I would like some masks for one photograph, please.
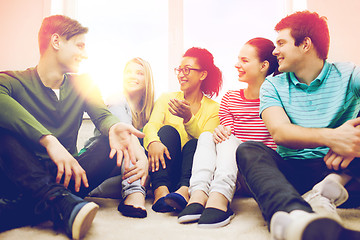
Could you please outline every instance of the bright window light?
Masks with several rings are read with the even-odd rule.
[[[78,8],[77,18],[83,25],[89,27],[89,31],[87,35],[87,49],[89,58],[85,62],[83,66],[82,71],[90,73],[99,86],[105,99],[111,95],[120,92],[122,88],[123,69],[127,61],[135,57],[140,57],[149,62],[152,68],[154,77],[156,95],[167,90],[168,47],[167,44],[168,37],[167,6],[167,0],[161,0],[152,1],[144,0],[134,0],[128,1],[108,0],[104,1],[92,0],[78,0],[77,10]]]
[[[51,7],[50,12],[51,10],[51,15],[62,14],[63,14],[63,0],[51,0]]]
[[[223,94],[230,89],[236,89],[243,88],[247,85],[238,82],[238,73],[235,67],[238,58],[238,54],[242,45],[252,38],[257,37],[264,37],[269,39],[275,41],[277,35],[274,29],[277,22],[285,16],[285,12],[286,0],[255,0],[251,1],[245,0],[228,0],[224,1],[214,0],[184,0],[184,41],[185,49],[195,46],[208,49],[214,56],[215,64],[223,71],[224,83],[218,100],[220,101]]]
[[[88,0],[77,0],[75,5],[76,11],[76,18],[85,26],[90,27],[87,36],[87,48],[89,59],[85,61],[81,71],[90,73],[98,84],[105,99],[114,93],[121,91],[123,70],[125,63],[133,57],[141,57],[149,62],[154,74],[156,97],[165,92],[174,90],[170,85],[176,86],[176,77],[169,76],[169,70],[177,66],[170,66],[168,59],[169,38],[168,29],[174,26],[169,26],[168,9],[168,3],[173,0]],[[245,87],[237,81],[237,72],[234,66],[236,63],[239,50],[245,42],[254,37],[264,37],[275,41],[276,35],[274,28],[277,22],[287,14],[289,3],[294,9],[295,4],[305,3],[306,8],[306,0],[228,0],[224,1],[218,0],[183,0],[183,47],[182,52],[193,46],[207,48],[214,56],[216,65],[222,70],[224,77],[224,85],[217,100],[219,101],[224,93],[230,89],[236,89]],[[52,0],[59,8],[63,7],[61,0]],[[297,9],[301,5],[296,5]]]
[[[294,13],[296,11],[302,11],[307,9],[307,1],[305,0],[293,0],[293,9]]]

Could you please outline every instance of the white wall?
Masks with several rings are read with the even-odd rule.
[[[43,18],[50,14],[50,0],[0,0],[0,70],[20,70],[36,65],[39,59],[39,55],[37,35]]]
[[[317,11],[321,16],[327,16],[330,34],[330,42],[329,61],[350,61],[355,63],[360,66],[360,14],[359,16],[360,8],[360,0],[308,0],[307,6],[310,11]]]
[[[41,24],[42,19],[50,14],[50,0],[0,0],[0,70],[24,69],[37,64],[39,57],[37,38],[37,34]],[[329,58],[332,61],[350,61],[354,62],[360,66],[360,50],[358,46],[360,42],[360,18],[358,14],[360,9],[360,1],[356,0],[308,0],[307,4],[309,11],[316,11],[328,18],[331,40]]]

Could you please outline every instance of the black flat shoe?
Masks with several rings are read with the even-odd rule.
[[[192,203],[185,207],[185,209],[181,212],[179,213],[178,218],[178,222],[181,223],[187,223],[194,222],[198,221],[200,217],[204,210],[204,206],[203,206],[199,203]]]
[[[202,228],[213,228],[222,227],[230,223],[230,222],[234,215],[234,213],[229,206],[226,212],[215,208],[205,208],[198,222],[198,226]]]
[[[152,207],[153,211],[158,212],[164,213],[168,212],[172,212],[176,210],[175,209],[167,204],[165,201],[165,197],[161,197],[158,201],[154,203]]]
[[[177,193],[173,192],[166,195],[164,200],[166,204],[170,206],[175,209],[175,210],[179,212],[183,210],[186,207],[187,203],[186,199],[181,195]]]
[[[123,200],[122,200],[118,206],[118,211],[122,213],[122,215],[129,217],[138,218],[143,218],[147,217],[147,211],[141,208],[132,206],[133,205],[125,205]]]

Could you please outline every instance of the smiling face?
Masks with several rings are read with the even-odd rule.
[[[279,65],[279,71],[282,72],[292,72],[296,73],[297,66],[298,66],[302,59],[303,54],[301,50],[303,45],[303,44],[298,45],[300,46],[295,46],[295,41],[293,37],[291,35],[291,30],[288,28],[281,30],[278,32],[278,36],[276,42],[276,47],[273,52],[273,54],[277,57]]]
[[[180,89],[184,92],[191,91],[201,91],[200,88],[202,82],[206,77],[205,71],[197,70],[190,70],[189,74],[188,75],[184,75],[181,71],[177,76],[178,80],[180,84]],[[201,69],[200,65],[197,63],[197,59],[192,57],[183,57],[180,65],[179,68],[184,68],[186,67],[196,69]]]
[[[125,92],[130,95],[135,94],[145,94],[145,90],[146,86],[145,77],[144,67],[141,65],[137,63],[133,62],[129,62],[126,67],[124,71],[123,87]]]
[[[235,66],[237,68],[238,72],[238,79],[239,81],[249,83],[253,81],[256,81],[259,77],[264,75],[264,72],[260,71],[262,70],[263,63],[259,61],[258,55],[256,49],[252,46],[248,44],[245,44],[241,49],[239,53],[238,60],[238,61]]]
[[[82,60],[87,58],[87,54],[85,48],[85,34],[80,34],[72,37],[68,40],[67,41],[65,37],[59,37],[58,50],[57,59],[64,73],[74,73],[78,72],[80,64]]]

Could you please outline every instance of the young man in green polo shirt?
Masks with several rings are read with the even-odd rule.
[[[129,167],[129,160],[135,164],[134,152],[130,143],[133,137],[144,137],[142,133],[129,125],[122,123],[107,110],[98,90],[87,77],[75,74],[78,70],[80,62],[87,57],[85,46],[85,35],[88,29],[80,25],[77,21],[61,15],[45,17],[39,32],[40,61],[36,67],[21,71],[0,72],[0,178],[1,182],[0,193],[0,231],[27,224],[31,221],[50,218],[56,226],[61,226],[71,238],[78,239],[84,236],[90,227],[98,208],[96,204],[82,199],[109,176],[114,169],[122,164]],[[102,134],[101,140],[78,158],[76,146],[78,132],[85,110]]]
[[[277,240],[288,239],[360,239],[360,232],[344,228],[335,210],[338,205],[343,204],[348,207],[358,207],[360,203],[360,120],[357,116],[360,108],[360,68],[351,63],[330,63],[326,61],[329,48],[329,33],[326,19],[308,11],[293,13],[280,21],[274,29],[278,32],[277,45],[273,53],[278,58],[280,75],[267,78],[261,88],[260,97],[260,115],[278,146],[277,152],[260,143],[254,142],[246,142],[238,146],[236,154],[239,169],[259,205],[265,219],[268,223],[272,237]]]

